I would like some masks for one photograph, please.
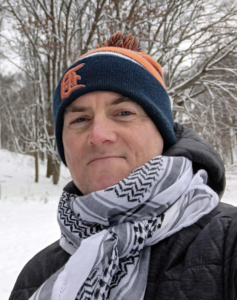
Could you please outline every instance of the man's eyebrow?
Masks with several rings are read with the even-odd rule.
[[[87,110],[87,107],[83,106],[68,106],[65,111],[65,114],[73,112],[83,112]]]
[[[119,104],[125,102],[133,102],[134,104],[134,101],[133,101],[129,98],[125,96],[121,96],[118,98],[114,99],[111,103],[107,103],[106,106],[118,105]],[[68,106],[65,111],[65,114],[73,112],[85,112],[88,108],[89,107],[83,106]]]
[[[121,97],[117,98],[110,103],[106,105],[108,106],[113,105],[117,105],[124,102],[133,102],[134,104],[134,101],[129,98],[125,96],[119,96]]]

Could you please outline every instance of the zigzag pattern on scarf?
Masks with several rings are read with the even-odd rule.
[[[97,223],[84,221],[81,219],[79,214],[75,217],[72,213],[71,209],[68,207],[68,203],[70,199],[70,194],[66,193],[68,192],[63,192],[62,198],[61,199],[59,203],[59,207],[60,221],[62,221],[63,222],[65,226],[70,228],[70,232],[78,234],[78,236],[82,239],[89,237],[103,230],[104,226]]]
[[[151,238],[154,233],[160,228],[161,228],[162,224],[163,223],[165,214],[163,213],[159,216],[148,219],[145,219],[141,221],[137,222],[131,221],[132,226],[133,224],[134,237],[134,241],[132,249],[130,252],[133,256],[139,255],[139,254],[147,243],[147,239]]]
[[[119,260],[117,246],[117,237],[113,233],[113,240],[115,241],[110,258],[106,257],[104,259],[99,265],[99,266],[92,271],[86,280],[80,291],[79,291],[77,295],[76,300],[87,300],[92,298],[95,299],[108,299],[108,295],[111,288],[111,281],[117,271],[119,263]]]
[[[115,287],[119,285],[119,283],[123,277],[127,275],[128,271],[127,267],[130,265],[135,265],[137,260],[139,259],[139,254],[135,256],[130,256],[120,260],[119,263],[119,265],[116,274],[113,276],[110,287],[110,291],[109,292]],[[109,294],[108,295],[109,297]]]
[[[98,271],[98,269],[94,269],[93,271],[88,277],[81,290],[78,294],[76,298],[77,299],[81,299],[79,300],[86,299],[91,299],[94,293],[94,288],[97,283],[99,279],[97,275]]]
[[[135,236],[132,250],[130,251],[131,255],[128,256],[119,260],[119,265],[116,273],[113,278],[111,282],[110,291],[115,287],[119,285],[119,283],[123,277],[127,275],[128,272],[127,267],[130,265],[136,265],[138,259],[139,260],[140,251],[143,249],[147,239],[151,237],[153,232],[158,229],[161,228],[162,223],[164,219],[164,214],[161,214],[158,218],[156,217],[152,217],[154,218],[148,220],[144,220],[140,222],[136,222],[130,221],[133,226],[133,230],[135,234]]]
[[[140,200],[151,186],[153,181],[154,182],[156,178],[155,176],[158,174],[163,164],[163,160],[161,156],[160,156],[147,163],[141,167],[135,170],[126,178],[122,180],[117,184],[104,190],[105,192],[114,191],[118,198],[127,197],[128,202],[133,202],[138,201],[140,204]]]
[[[152,236],[151,232],[156,229],[161,227],[164,217],[162,213],[162,217],[154,218],[138,222],[131,222],[134,234],[134,239],[133,246],[131,251],[131,255],[123,259],[119,259],[116,246],[112,251],[117,255],[111,255],[117,257],[114,259],[109,259],[109,260],[102,269],[98,268],[94,269],[90,275],[85,282],[81,290],[78,294],[76,300],[84,300],[92,298],[92,295],[96,299],[100,296],[101,299],[108,299],[110,292],[114,287],[118,286],[122,278],[128,274],[128,265],[135,265],[139,259],[139,255],[143,248],[146,242],[148,233],[151,237]],[[115,260],[118,262],[116,264]]]

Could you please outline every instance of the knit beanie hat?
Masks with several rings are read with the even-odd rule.
[[[173,119],[169,97],[166,91],[162,70],[160,66],[153,58],[141,51],[138,40],[133,38],[129,35],[124,38],[122,33],[116,33],[108,41],[78,58],[65,72],[59,82],[54,95],[53,110],[54,124],[57,148],[62,161],[66,164],[62,139],[62,133],[65,109],[75,100],[82,95],[95,91],[109,91],[118,93],[129,98],[141,106],[157,127],[164,141],[165,150],[176,142],[176,138],[173,128]]]

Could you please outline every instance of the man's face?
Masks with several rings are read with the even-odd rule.
[[[85,195],[95,191],[101,190],[113,185],[125,178],[135,169],[141,166],[156,156],[162,154],[163,148],[163,140],[159,132],[153,122],[147,115],[141,106],[125,97],[113,92],[98,91],[89,93],[79,97],[66,109],[64,117],[63,138],[63,142],[66,162],[74,182],[81,192]]]

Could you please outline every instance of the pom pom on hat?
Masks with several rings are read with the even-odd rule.
[[[96,46],[96,48],[111,47],[123,48],[126,49],[138,52],[142,52],[142,51],[139,40],[131,35],[132,34],[129,34],[126,36],[125,37],[123,32],[118,32],[114,34],[113,34],[110,39],[107,40],[99,45]]]

